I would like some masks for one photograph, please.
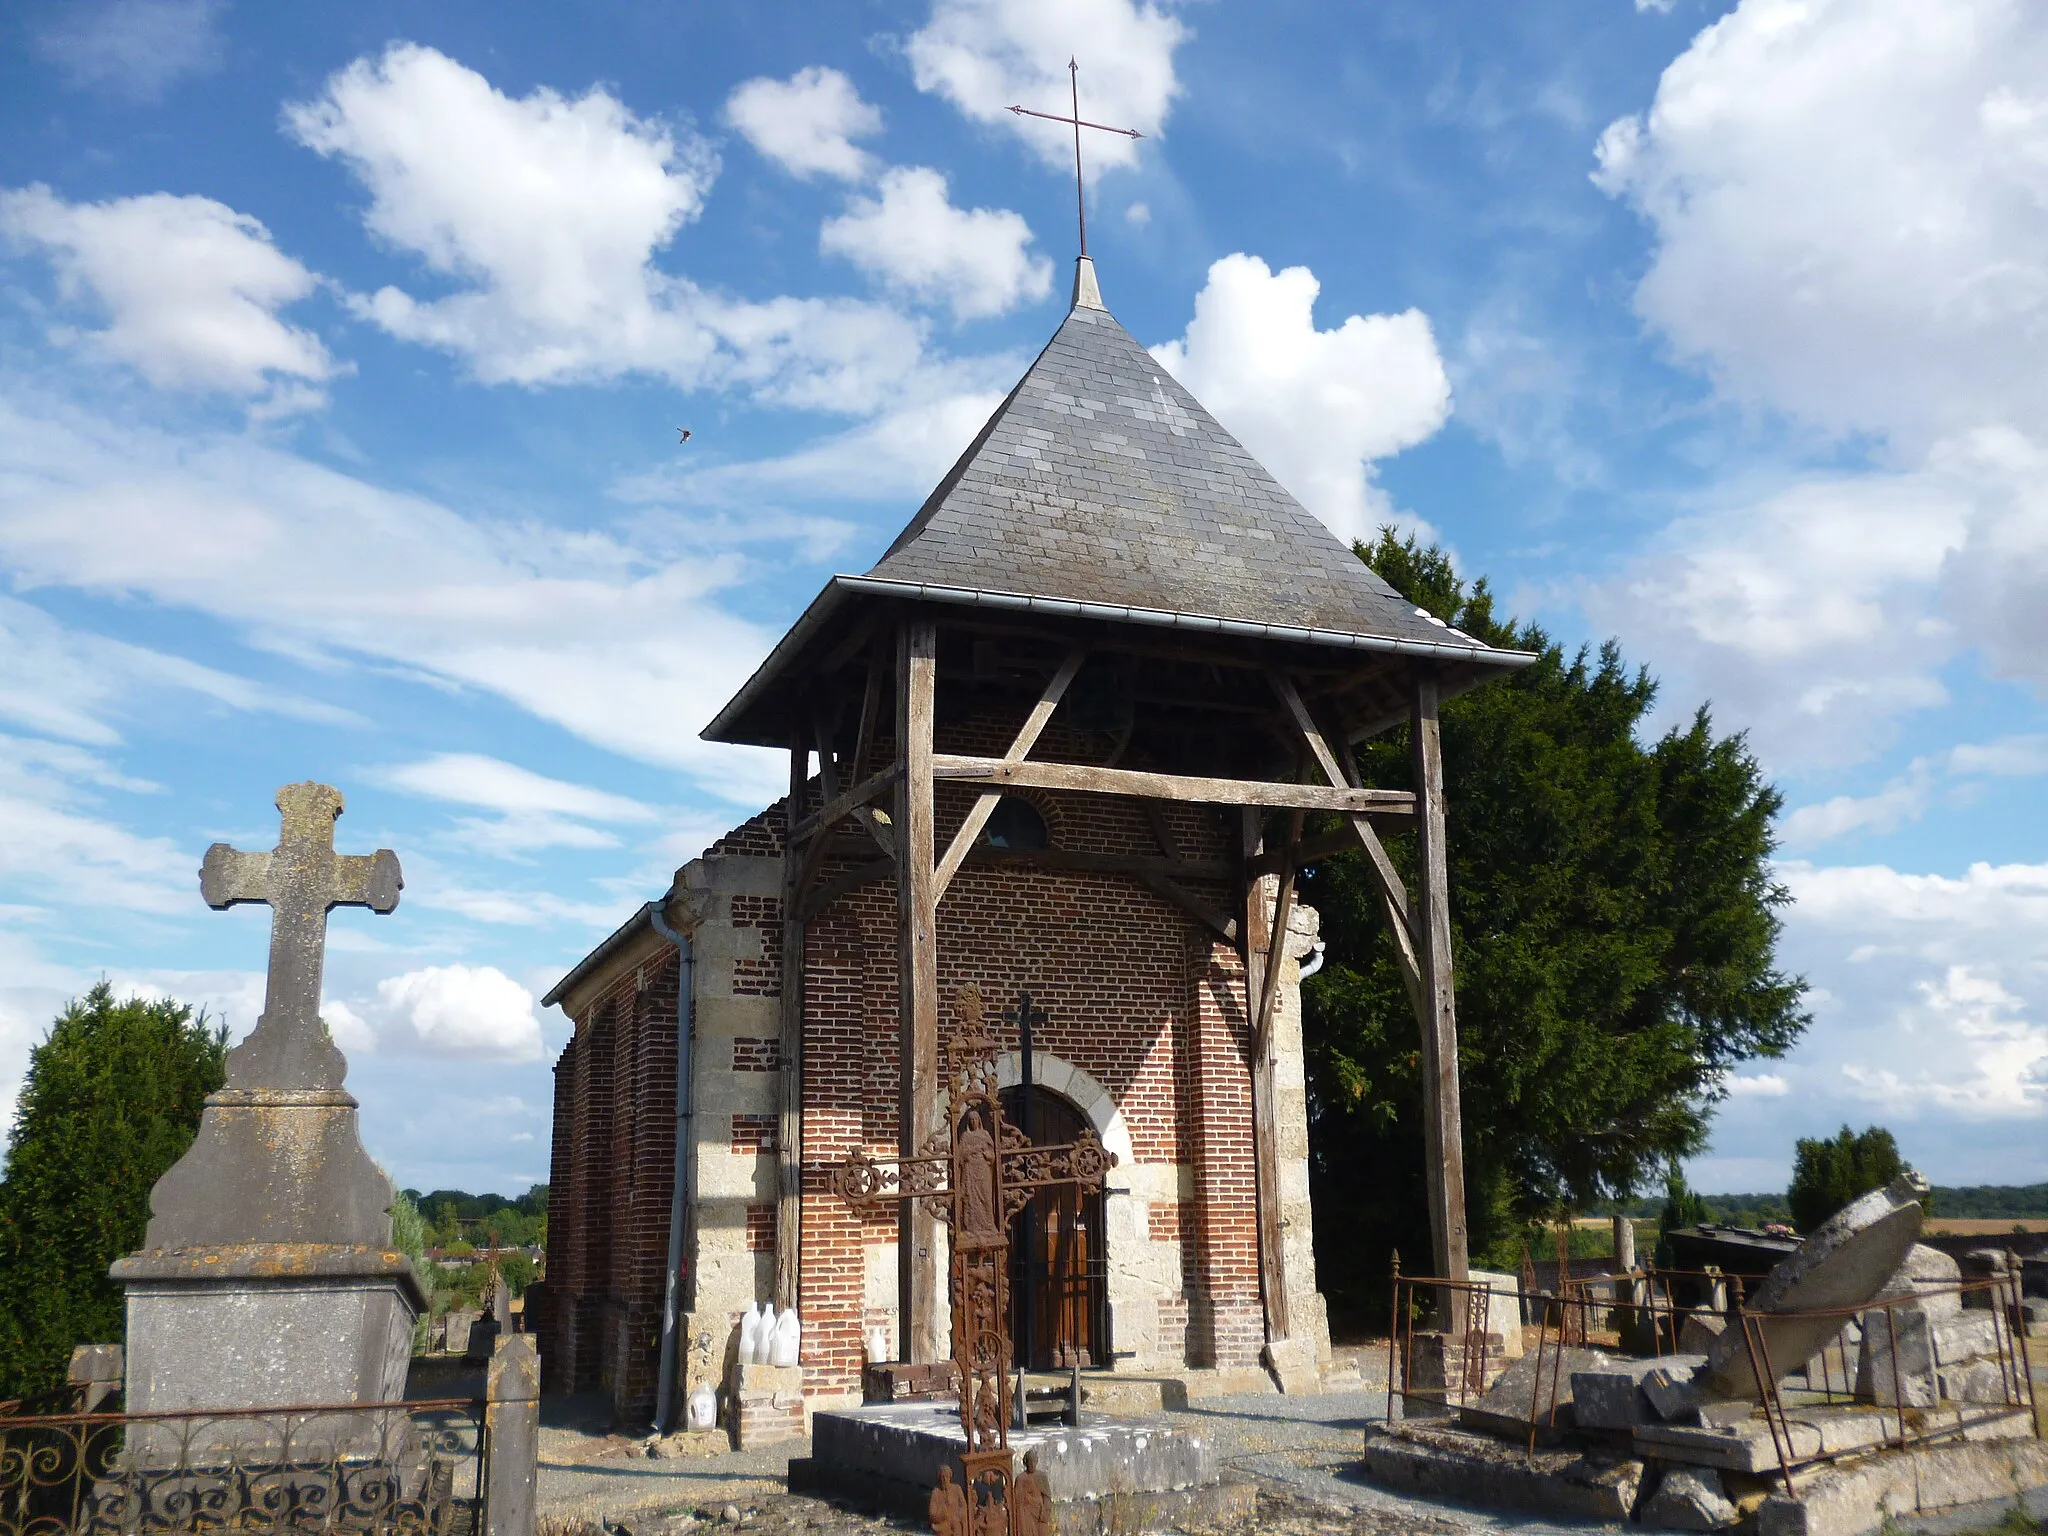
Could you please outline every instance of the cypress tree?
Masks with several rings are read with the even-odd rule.
[[[1874,1125],[1858,1135],[1845,1124],[1835,1138],[1799,1139],[1795,1145],[1794,1171],[1787,1198],[1794,1224],[1801,1232],[1810,1232],[1859,1195],[1888,1185],[1907,1169],[1892,1132]],[[1923,1198],[1923,1206],[1931,1212],[1932,1198]]]
[[[120,1341],[124,1332],[122,1294],[106,1274],[111,1262],[143,1245],[151,1187],[192,1143],[206,1096],[223,1084],[227,1035],[180,1002],[133,997],[118,1002],[104,980],[58,1015],[47,1038],[32,1051],[0,1178],[0,1399],[31,1396],[62,1385],[70,1353],[76,1344]]]

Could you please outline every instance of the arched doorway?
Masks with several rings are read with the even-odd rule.
[[[1070,1188],[1036,1191],[1014,1220],[1011,1251],[1011,1331],[1016,1360],[1028,1369],[1047,1370],[1109,1363],[1103,1205],[1101,1191],[1083,1195]],[[1069,1144],[1091,1128],[1088,1119],[1068,1100],[1044,1088],[1013,1086],[1000,1091],[1005,1116],[1036,1145]]]

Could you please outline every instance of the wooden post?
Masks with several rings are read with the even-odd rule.
[[[1284,953],[1284,932],[1275,926],[1286,921],[1286,912],[1269,910],[1262,876],[1246,880],[1244,914],[1239,930],[1244,936],[1247,1023],[1251,1036],[1249,1043],[1259,1261],[1267,1340],[1271,1344],[1290,1337],[1279,1176],[1280,1166],[1271,1029],[1264,1024],[1274,977]],[[1246,860],[1262,852],[1262,815],[1257,809],[1247,808],[1241,814],[1242,851]],[[1281,878],[1292,884],[1292,870]]]
[[[1438,713],[1439,689],[1434,672],[1418,667],[1411,697],[1411,742],[1417,798],[1419,887],[1414,926],[1419,948],[1425,1161],[1434,1261],[1439,1276],[1461,1281],[1468,1277],[1467,1235],[1462,1164],[1462,1140],[1449,904],[1444,791]]]
[[[905,1157],[919,1154],[935,1128],[938,1087],[938,1012],[933,731],[936,680],[936,625],[930,620],[906,617],[899,631],[897,654],[897,741],[902,773],[897,786],[899,960],[899,1150]],[[940,1312],[943,1303],[941,1237],[937,1218],[922,1201],[904,1201],[899,1216],[899,1324],[903,1357],[916,1364],[944,1359],[947,1353]]]
[[[780,992],[781,1099],[778,1125],[774,1300],[778,1310],[799,1306],[805,941],[802,913],[806,872],[812,861],[793,833],[806,810],[809,756],[802,724],[792,724],[789,736],[789,776],[782,887],[782,970]]]

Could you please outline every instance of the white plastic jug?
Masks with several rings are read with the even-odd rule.
[[[717,1406],[716,1396],[709,1384],[700,1384],[690,1395],[687,1401],[687,1426],[694,1431],[710,1430],[716,1426]]]
[[[762,1321],[759,1305],[752,1305],[740,1323],[738,1361],[743,1364],[754,1363],[758,1354]]]
[[[800,1362],[801,1321],[795,1309],[786,1309],[780,1314],[771,1346],[770,1361],[776,1367],[794,1367]]]
[[[770,1362],[777,1323],[777,1316],[772,1302],[763,1302],[761,1307],[754,1349],[749,1359],[756,1364],[766,1364]]]

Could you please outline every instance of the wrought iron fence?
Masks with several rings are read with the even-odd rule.
[[[476,1536],[481,1531],[489,1449],[483,1401],[446,1399],[400,1403],[144,1413],[22,1413],[0,1404],[0,1536],[396,1536]]]
[[[1506,1289],[1481,1281],[1402,1275],[1396,1260],[1389,1345],[1388,1418],[1417,1406],[1438,1412],[1471,1405],[1491,1387],[1500,1361],[1489,1338],[1492,1305],[1513,1305],[1524,1325],[1525,1358],[1532,1355],[1527,1400],[1505,1405],[1526,1429],[1531,1454],[1542,1432],[1556,1429],[1573,1347],[1595,1341],[1611,1349],[1601,1331],[1620,1312],[1634,1312],[1635,1332],[1651,1347],[1622,1353],[1676,1354],[1687,1308],[1681,1294],[1701,1282],[1726,1286],[1715,1308],[1742,1341],[1776,1460],[1789,1490],[1793,1467],[1832,1455],[1816,1436],[1793,1433],[1802,1409],[1856,1405],[1881,1418],[1884,1443],[1898,1447],[1970,1435],[1981,1427],[2022,1417],[2036,1435],[2041,1424],[2017,1275],[1963,1281],[1841,1307],[1764,1313],[1745,1304],[1739,1281],[1718,1272],[1632,1272],[1598,1281],[1572,1282],[1563,1295]],[[1840,1320],[1827,1343],[1810,1360],[1773,1359],[1773,1339],[1810,1320]],[[1981,1317],[1982,1348],[1955,1362],[1941,1358],[1941,1318]],[[1874,1333],[1878,1348],[1866,1351],[1862,1331]],[[1416,1325],[1426,1316],[1441,1326],[1427,1332]]]

